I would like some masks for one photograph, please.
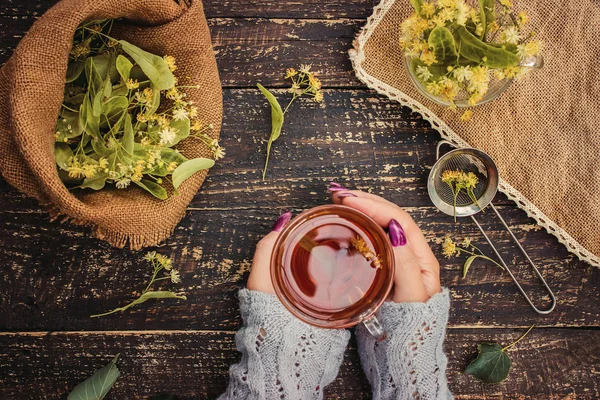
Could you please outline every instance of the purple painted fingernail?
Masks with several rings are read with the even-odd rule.
[[[348,189],[341,185],[335,182],[330,182],[329,185],[328,190],[332,192],[343,191],[347,191]]]
[[[388,227],[390,240],[393,247],[398,247],[406,245],[407,242],[404,230],[396,219],[392,219],[389,223]]]
[[[276,231],[277,232],[281,231],[284,226],[289,222],[292,216],[292,212],[288,211],[284,213],[277,219],[277,220],[273,227],[272,231]]]
[[[337,194],[336,195],[337,198],[354,197],[359,197],[354,194],[349,192],[346,192]]]

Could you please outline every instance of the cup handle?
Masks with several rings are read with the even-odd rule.
[[[524,58],[522,58],[519,64],[519,66],[527,67],[532,68],[538,69],[542,68],[544,64],[544,60],[542,56],[538,55],[534,56],[532,56]]]
[[[377,341],[383,341],[387,336],[387,334],[380,323],[375,315],[373,315],[362,322],[363,324],[370,334],[375,337]]]

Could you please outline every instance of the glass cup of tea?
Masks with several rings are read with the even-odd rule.
[[[314,326],[333,329],[346,328],[363,323],[370,333],[381,341],[386,335],[375,314],[389,295],[393,285],[395,262],[391,243],[385,231],[369,216],[355,209],[340,205],[323,205],[303,212],[291,221],[283,230],[277,240],[271,258],[271,276],[275,291],[282,304],[297,318]]]

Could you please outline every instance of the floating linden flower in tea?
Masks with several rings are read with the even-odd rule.
[[[371,262],[371,266],[378,269],[381,268],[381,261],[379,256],[375,254],[375,253],[367,244],[362,237],[356,236],[355,238],[351,239],[351,243],[354,248],[360,253],[364,256],[367,261]]]

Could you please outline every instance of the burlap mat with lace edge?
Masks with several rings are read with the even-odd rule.
[[[525,9],[531,17],[531,28],[545,44],[543,52],[546,64],[542,70],[536,71],[514,85],[498,100],[473,109],[475,115],[470,123],[459,121],[460,112],[454,113],[428,100],[415,90],[405,69],[402,53],[398,45],[400,22],[413,11],[408,0],[381,0],[357,37],[350,55],[357,77],[369,87],[418,112],[445,138],[458,147],[476,147],[490,153],[498,165],[501,177],[499,189],[579,258],[595,266],[600,265],[600,136],[593,132],[600,124],[600,62],[600,45],[597,39],[600,35],[600,6],[589,0],[520,1],[514,5],[517,10]]]
[[[222,115],[222,92],[209,30],[205,19],[201,0],[195,0],[178,3],[172,0],[62,0],[40,17],[21,41],[10,59],[0,71],[0,170],[4,179],[19,190],[37,199],[56,218],[91,227],[93,235],[118,247],[128,245],[133,249],[154,245],[168,237],[185,214],[187,206],[202,184],[207,174],[203,171],[186,180],[179,189],[179,195],[174,196],[172,188],[167,187],[170,197],[164,201],[158,200],[135,186],[120,191],[110,187],[97,192],[89,190],[68,191],[58,177],[54,160],[54,146],[53,129],[63,96],[68,55],[76,27],[84,20],[108,18],[125,18],[114,23],[113,36],[127,40],[155,54],[174,56],[178,62],[177,75],[183,85],[199,85],[199,89],[193,88],[185,89],[189,100],[193,100],[198,107],[198,118],[215,126],[209,135],[218,139]],[[177,147],[187,158],[212,157],[212,153],[199,139],[187,139]]]

